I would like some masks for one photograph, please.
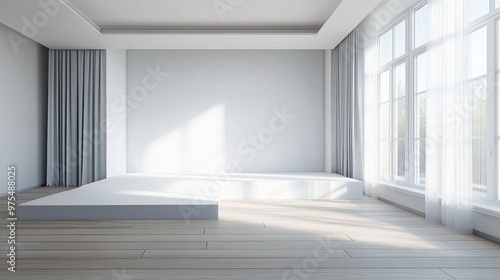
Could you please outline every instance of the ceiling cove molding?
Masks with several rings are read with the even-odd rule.
[[[99,26],[88,16],[82,11],[73,3],[69,0],[58,0],[61,4],[65,6],[76,15],[84,21],[95,30],[100,33],[102,33],[100,26]]]
[[[101,27],[100,30],[101,34],[106,35],[126,34],[127,35],[152,35],[156,34],[160,35],[169,34],[188,34],[193,35],[214,34],[229,35],[233,34],[244,35],[316,35],[322,26],[308,27],[295,26],[277,27],[218,27],[170,27],[156,26],[136,27],[130,26],[132,27]]]

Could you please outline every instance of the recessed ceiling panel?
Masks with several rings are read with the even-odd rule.
[[[102,29],[122,29],[173,28],[197,28],[202,29],[236,27],[245,29],[258,28],[300,28],[319,29],[332,14],[342,0],[71,0],[72,5]]]
[[[332,49],[348,34],[379,4],[381,0],[185,0],[6,0],[0,1],[0,23],[1,23],[49,48],[58,49],[228,49]],[[402,1],[402,7],[406,7],[417,0]]]

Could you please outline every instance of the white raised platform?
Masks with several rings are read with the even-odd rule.
[[[336,199],[354,200],[362,198],[363,186],[362,182],[335,174],[323,173],[277,173],[247,174],[223,173],[208,175],[133,174],[122,175],[95,182],[73,190],[52,195],[22,204],[18,206],[17,215],[20,220],[103,220],[136,219],[217,219],[219,199]]]
[[[267,199],[332,199],[353,200],[362,199],[363,193],[363,182],[336,174],[328,173],[265,173],[255,174],[239,173],[230,175],[230,181],[226,184],[221,184],[221,190],[219,198],[222,200],[227,199],[243,200],[252,199],[264,200]]]

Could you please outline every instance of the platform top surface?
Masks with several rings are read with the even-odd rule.
[[[231,185],[254,181],[261,183],[313,182],[330,181],[360,182],[353,179],[344,177],[337,174],[325,173],[227,173],[177,175],[167,174],[148,174],[133,173],[109,178],[85,185],[73,190],[52,195],[21,204],[24,206],[67,205],[79,206],[88,205],[198,205],[202,204],[211,205],[218,205],[220,192]]]

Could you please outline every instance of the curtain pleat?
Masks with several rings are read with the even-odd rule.
[[[105,102],[105,50],[49,50],[49,87],[48,110],[47,175],[47,184],[51,186],[79,186],[105,178],[106,167]]]

